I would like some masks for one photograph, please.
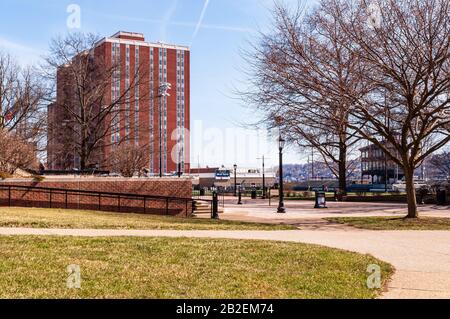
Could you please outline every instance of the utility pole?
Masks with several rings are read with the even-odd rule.
[[[387,168],[388,164],[387,155],[385,152],[384,157],[384,167],[385,179],[384,177],[385,181],[385,191],[387,194],[388,190],[388,178],[389,180],[388,173],[388,166]]]
[[[315,179],[315,175],[314,160],[314,149],[312,146],[312,150],[311,165],[312,165],[311,169],[312,173],[311,171],[312,175],[311,173],[312,181],[316,180]]]
[[[236,198],[237,194],[237,168],[238,168],[237,164],[234,164],[233,169],[234,167],[234,195]]]
[[[384,152],[384,164],[385,184],[385,191],[387,194],[388,190],[388,178],[389,180],[388,171],[388,160],[386,152]],[[390,120],[388,112],[389,112],[388,108],[387,107],[387,96],[386,89],[384,93],[385,113],[385,126],[386,124],[389,130],[390,128]],[[388,148],[389,148],[388,141],[389,140],[385,139],[385,147]]]
[[[262,167],[263,187],[263,192],[262,199],[266,199],[267,197],[266,189],[265,174],[265,158],[264,154],[262,158],[258,158],[258,160],[262,160]]]

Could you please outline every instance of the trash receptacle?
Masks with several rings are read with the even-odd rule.
[[[446,205],[446,190],[438,190],[437,193],[437,204],[440,205]]]
[[[200,191],[200,196],[205,196],[205,189],[202,188]]]
[[[257,199],[257,191],[256,190],[252,190],[251,194],[251,198],[253,199]]]
[[[316,202],[315,207],[316,209],[327,208],[326,201],[326,193],[324,192],[316,192],[315,194]]]

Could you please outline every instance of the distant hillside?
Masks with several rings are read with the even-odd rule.
[[[285,180],[288,182],[298,182],[305,181],[313,179],[325,180],[336,179],[335,175],[331,171],[325,163],[321,162],[314,162],[314,178],[312,174],[313,170],[313,164],[288,164],[283,166]],[[360,179],[361,173],[359,160],[353,162],[352,166],[354,169],[349,175],[349,179]]]

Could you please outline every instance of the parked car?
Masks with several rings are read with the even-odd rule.
[[[398,182],[392,185],[392,190],[395,192],[402,192],[402,193],[406,192],[406,182],[404,181],[398,181]],[[425,188],[429,186],[425,181],[421,180],[415,180],[414,183],[416,189]]]

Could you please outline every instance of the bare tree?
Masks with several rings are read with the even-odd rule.
[[[120,131],[123,120],[123,114],[127,114],[138,98],[141,103],[145,103],[149,97],[143,95],[139,85],[146,86],[148,81],[147,71],[148,67],[142,64],[136,67],[133,74],[127,69],[127,77],[125,87],[120,90],[116,90],[114,96],[111,95],[111,89],[124,78],[121,74],[121,58],[119,54],[110,62],[101,52],[97,52],[98,37],[92,34],[73,33],[64,38],[56,38],[51,42],[49,55],[46,59],[46,70],[51,71],[47,73],[55,86],[54,90],[56,94],[54,102],[49,109],[49,117],[56,116],[51,121],[53,126],[49,127],[49,146],[61,156],[66,156],[73,153],[79,157],[81,170],[97,165],[103,164],[98,162],[105,147],[122,143],[133,139],[129,135],[113,141],[108,137]],[[132,123],[141,131],[145,129],[142,124]],[[125,123],[126,128],[130,129],[131,123]],[[134,95],[135,90],[140,93]],[[65,111],[58,113],[58,109]]]
[[[417,218],[418,214],[414,181],[414,171],[427,157],[447,144],[450,140],[450,40],[450,0],[384,0],[362,1],[328,0],[323,8],[327,14],[333,17],[341,29],[345,39],[342,43],[357,56],[363,89],[356,91],[346,90],[345,92],[352,107],[348,125],[363,138],[373,143],[383,150],[390,158],[404,170],[408,201],[408,218]]]
[[[441,173],[449,178],[450,174],[450,152],[447,151],[440,154],[433,155],[430,159],[428,163]]]
[[[358,139],[348,125],[349,110],[352,105],[343,93],[347,91],[358,91],[360,70],[355,69],[358,65],[358,55],[348,49],[339,26],[332,17],[322,14],[324,8],[321,6],[311,12],[305,12],[300,6],[293,10],[281,4],[275,4],[273,30],[261,35],[261,39],[252,52],[247,54],[246,59],[251,68],[250,72],[251,86],[241,94],[245,100],[262,112],[264,116],[262,122],[270,127],[279,127],[290,142],[305,148],[312,147],[318,151],[332,172],[338,177],[341,191],[345,193],[347,176],[351,164],[348,160],[349,153],[357,146]]]
[[[10,54],[0,52],[0,130],[5,130],[12,133],[24,141],[34,144],[36,148],[42,146],[42,142],[45,136],[46,123],[45,118],[46,100],[48,92],[34,70],[30,67],[21,67]]]
[[[108,160],[108,165],[110,169],[114,172],[120,173],[123,177],[133,177],[136,173],[140,174],[147,165],[147,153],[145,148],[140,147],[133,143],[123,143],[115,149],[112,153]]]
[[[23,141],[22,137],[18,136],[15,136],[3,129],[0,129],[0,172],[8,173],[13,174],[19,169],[25,169],[23,170],[31,169],[36,170],[38,167],[38,161],[36,156],[36,152],[33,144],[29,143]]]

